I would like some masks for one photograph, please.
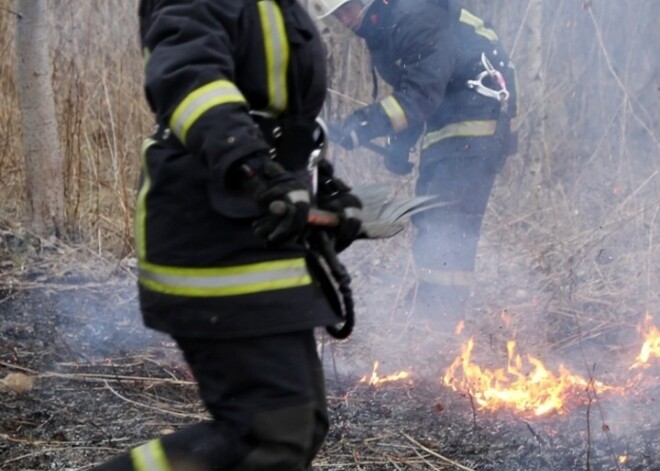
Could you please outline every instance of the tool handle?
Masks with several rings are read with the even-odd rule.
[[[315,208],[311,208],[308,215],[308,224],[317,226],[334,227],[339,224],[339,218],[336,213]]]
[[[309,225],[329,227],[336,227],[339,223],[339,216],[332,212],[315,208],[310,208],[307,221]],[[286,204],[282,201],[273,201],[269,206],[269,210],[272,214],[279,215],[283,215],[286,211]]]

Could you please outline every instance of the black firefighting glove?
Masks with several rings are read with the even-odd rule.
[[[277,246],[296,241],[302,234],[306,226],[310,205],[310,195],[306,184],[292,173],[288,172],[278,163],[268,158],[253,159],[240,165],[240,170],[242,174],[242,189],[261,206],[266,210],[265,214],[254,221],[252,226],[256,235],[265,238],[268,244],[272,246]]]
[[[405,143],[397,142],[395,136],[389,138],[388,142],[385,148],[384,157],[384,165],[388,171],[396,175],[403,176],[412,172],[414,166],[410,161],[410,148]]]
[[[331,141],[339,144],[347,150],[353,150],[371,139],[371,134],[368,126],[369,124],[365,110],[359,109],[345,119],[340,123],[331,123],[329,126],[329,137]]]
[[[339,224],[331,231],[335,244],[335,248],[338,253],[345,249],[360,236],[362,224],[362,204],[358,197],[352,193],[350,187],[340,179],[334,176],[334,169],[328,160],[321,160],[318,165],[318,179],[317,204],[319,208],[336,213],[339,218]]]
[[[412,171],[414,166],[410,161],[410,155],[424,130],[424,124],[410,126],[402,131],[388,137],[387,144],[385,148],[384,159],[384,165],[389,171],[397,175],[407,175]]]

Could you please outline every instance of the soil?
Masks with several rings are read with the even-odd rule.
[[[106,264],[92,274],[69,259],[66,269],[42,263],[29,270],[18,270],[18,261],[5,262],[0,305],[0,419],[0,471],[57,470],[85,470],[129,448],[206,418],[187,368],[169,338],[143,328],[137,307],[134,271],[129,266]],[[660,471],[660,420],[647,412],[659,392],[657,378],[634,399],[626,403],[625,413],[612,415],[613,404],[593,398],[578,404],[569,413],[538,419],[502,412],[489,413],[476,409],[471,398],[442,388],[437,380],[422,378],[372,386],[362,382],[356,369],[368,374],[362,363],[351,360],[369,349],[361,332],[345,342],[330,342],[324,337],[323,357],[327,368],[327,384],[332,426],[326,442],[315,462],[315,469],[327,471],[352,470],[459,470],[490,471],[575,470]],[[383,364],[384,370],[395,365]]]

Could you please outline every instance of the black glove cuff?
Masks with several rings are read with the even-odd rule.
[[[241,189],[247,181],[250,180],[256,176],[263,174],[263,170],[266,164],[270,159],[269,157],[262,154],[254,154],[238,160],[231,165],[226,174],[225,181],[226,186],[231,189]]]

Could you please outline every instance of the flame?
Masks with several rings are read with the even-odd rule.
[[[627,462],[628,458],[628,456],[626,455],[620,455],[618,458],[618,462],[621,464],[625,464]]]
[[[370,376],[365,375],[358,381],[361,383],[366,383],[373,386],[377,386],[388,382],[399,381],[410,377],[410,372],[402,371],[382,377],[379,376],[377,372],[379,366],[379,362],[375,360],[372,372]]]
[[[455,333],[456,335],[460,335],[464,330],[465,326],[465,322],[462,320],[458,322],[455,328]]]
[[[647,315],[643,323],[638,328],[639,332],[644,336],[645,340],[642,346],[640,353],[636,359],[636,362],[632,365],[630,369],[641,367],[641,366],[648,367],[651,358],[660,358],[660,331],[656,326],[652,324],[652,319],[650,315]]]
[[[500,317],[506,328],[509,328],[511,324],[512,320],[512,315],[510,314],[505,310],[503,312],[502,310]]]
[[[568,397],[579,390],[585,391],[589,386],[610,389],[600,382],[592,381],[573,374],[561,364],[559,368],[559,374],[557,375],[548,370],[540,360],[528,354],[526,365],[521,356],[515,352],[515,340],[507,343],[508,358],[507,367],[494,370],[483,369],[471,360],[474,343],[472,338],[462,346],[462,354],[456,358],[445,374],[443,380],[444,384],[456,391],[469,393],[482,409],[494,410],[506,408],[525,413],[531,413],[536,416],[546,415],[553,411],[563,413]]]

